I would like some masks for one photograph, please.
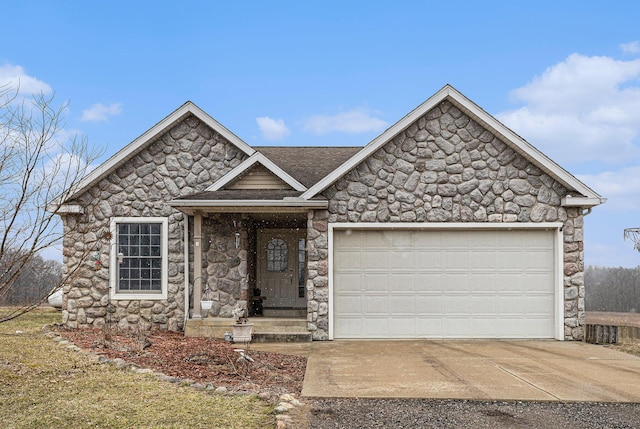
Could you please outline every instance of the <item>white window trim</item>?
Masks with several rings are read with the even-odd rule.
[[[113,217],[110,222],[111,241],[110,248],[109,293],[112,300],[167,300],[168,271],[168,219],[164,217]],[[162,261],[162,274],[161,291],[158,293],[128,293],[117,292],[117,269],[118,265],[117,254],[117,225],[120,223],[161,223],[162,233],[161,253]]]

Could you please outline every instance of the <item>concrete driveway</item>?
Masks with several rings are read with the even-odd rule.
[[[580,342],[544,340],[476,340],[428,341],[337,341],[312,343],[301,396],[315,397],[406,398],[436,398],[445,399],[565,401],[629,402],[640,402],[640,358],[604,347]]]

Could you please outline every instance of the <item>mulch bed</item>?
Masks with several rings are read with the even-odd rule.
[[[58,333],[79,347],[110,359],[120,358],[130,363],[160,372],[168,376],[192,380],[205,385],[210,384],[216,387],[222,386],[233,392],[269,392],[274,394],[289,393],[300,394],[307,361],[306,357],[258,351],[252,351],[249,345],[245,347],[216,339],[207,338],[185,337],[182,333],[157,331],[141,334],[120,331],[114,328],[69,330],[64,328],[58,328]],[[255,362],[249,362],[241,357],[234,349],[243,348],[245,352]]]

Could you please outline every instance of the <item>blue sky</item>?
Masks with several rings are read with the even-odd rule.
[[[2,4],[4,42],[0,51],[0,82],[20,80],[23,92],[55,92],[57,101],[70,101],[66,122],[67,132],[86,134],[91,144],[104,149],[104,160],[190,99],[250,145],[364,145],[448,82],[609,200],[585,219],[586,264],[633,267],[640,264],[640,255],[623,236],[623,228],[640,226],[640,5],[634,1],[517,1],[449,2],[413,1],[384,2],[370,1],[171,2],[157,1],[24,1]]]

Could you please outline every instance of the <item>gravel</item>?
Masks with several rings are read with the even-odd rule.
[[[471,428],[511,429],[524,428],[574,428],[578,429],[627,428],[640,428],[640,404],[618,403],[572,403],[550,402],[488,402],[453,400],[407,399],[308,399],[304,401],[309,405],[308,429],[393,428],[454,428],[458,429]]]

